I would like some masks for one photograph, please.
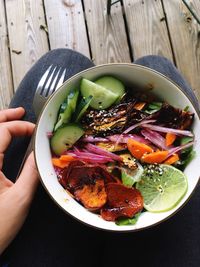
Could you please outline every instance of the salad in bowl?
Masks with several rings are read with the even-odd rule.
[[[88,78],[84,73],[78,75],[77,82],[69,85],[54,94],[58,96],[54,103],[53,95],[46,107],[55,103],[55,108],[47,110],[48,120],[44,121],[45,108],[37,126],[35,148],[36,160],[42,181],[54,199],[55,189],[58,204],[71,214],[82,221],[99,228],[121,231],[139,229],[156,223],[173,214],[186,200],[190,195],[198,180],[198,176],[194,181],[190,182],[191,177],[187,173],[187,169],[198,160],[196,154],[197,136],[195,130],[195,124],[198,119],[194,108],[186,97],[183,102],[184,106],[171,102],[169,97],[163,97],[156,85],[131,83],[127,83],[120,73],[119,77],[116,73],[104,72]],[[43,137],[48,148],[48,159],[47,169],[50,170],[50,175],[44,174],[44,168],[37,150]],[[157,75],[169,83],[172,82],[156,73],[145,68],[146,71]],[[42,120],[45,125],[42,125],[42,138],[38,134]],[[53,184],[48,185],[51,178],[57,187],[53,188]],[[184,94],[180,89],[176,89],[180,95]],[[50,120],[51,129],[46,121]],[[65,197],[61,205],[63,193]]]

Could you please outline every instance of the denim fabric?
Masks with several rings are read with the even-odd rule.
[[[8,266],[21,267],[60,267],[64,266],[75,267],[99,267],[115,266],[126,267],[134,266],[171,267],[195,267],[199,266],[200,260],[200,211],[199,207],[200,199],[200,193],[198,189],[189,202],[181,211],[172,218],[161,224],[140,232],[123,234],[116,234],[93,229],[78,222],[58,208],[45,191],[42,186],[39,186],[28,217],[23,227],[17,237],[3,255],[8,258]],[[31,69],[27,74],[21,83],[14,98],[11,103],[11,107],[24,106],[26,110],[26,115],[24,119],[35,121],[31,105],[36,86],[45,69],[50,65],[54,63],[67,68],[66,79],[76,73],[94,65],[91,61],[79,53],[65,49],[58,49],[50,52],[43,56]],[[198,105],[197,101],[190,87],[171,62],[163,57],[155,56],[146,56],[134,62],[157,70],[169,77],[182,87],[192,98],[194,102]],[[4,170],[8,177],[14,179],[19,165],[27,146],[28,139],[15,139],[6,155],[5,160]],[[13,158],[18,160],[13,163]]]
[[[164,57],[160,56],[148,55],[150,56],[145,56],[135,61],[134,63],[148,67],[157,71],[163,74],[169,78],[182,88],[190,98],[196,107],[199,109],[199,104],[197,99],[193,91],[186,80],[184,78],[180,73],[178,70],[171,61]]]

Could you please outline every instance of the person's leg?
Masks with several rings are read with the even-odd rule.
[[[39,81],[42,76],[49,66],[52,64],[59,67],[66,68],[65,80],[66,80],[75,74],[94,65],[88,58],[81,54],[72,50],[68,49],[56,49],[49,52],[39,59],[35,64],[28,72],[20,84],[10,104],[10,107],[17,107],[21,106],[25,108],[26,113],[23,119],[28,121],[35,122],[36,119],[32,106],[33,97]],[[14,180],[17,174],[20,165],[28,145],[30,138],[21,137],[19,138],[15,138],[11,144],[5,155],[3,170],[7,177]],[[15,161],[12,161],[14,157]]]
[[[101,240],[97,236],[96,231],[77,222],[66,214],[56,206],[40,184],[25,224],[15,240],[5,254],[9,256],[9,266],[21,267],[42,266],[77,266],[93,266],[101,245]],[[39,80],[47,68],[52,64],[60,66],[67,69],[65,80],[77,73],[85,69],[92,67],[93,63],[86,57],[74,51],[65,49],[58,49],[49,52],[40,59],[29,71],[21,83],[10,105],[12,107],[23,106],[26,110],[26,114],[23,120],[35,121],[32,105],[33,96]],[[6,174],[14,179],[27,145],[28,139],[15,139],[6,155],[5,160],[4,170]],[[13,163],[13,158],[18,161]]]
[[[189,96],[190,98],[193,102],[195,106],[199,109],[199,103],[193,91],[186,80],[184,78],[180,73],[178,70],[171,61],[164,57],[160,56],[148,55],[150,56],[145,56],[138,59],[134,62],[136,64],[145,66],[155,70],[163,74],[169,78],[182,88]]]
[[[176,215],[164,222],[158,225],[140,232],[124,234],[119,235],[110,233],[104,233],[104,237],[107,241],[104,248],[102,267],[111,266],[122,267],[120,266],[128,267],[132,265],[140,266],[159,267],[198,267],[200,262],[200,211],[199,207],[200,199],[200,191],[198,187],[197,189],[187,204]],[[189,94],[198,108],[199,106],[198,102],[191,88],[173,64],[168,59],[158,56],[145,56],[134,62],[134,63],[148,67],[162,73],[171,79],[184,89],[187,94]]]

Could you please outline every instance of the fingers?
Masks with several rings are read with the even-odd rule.
[[[20,119],[23,115],[24,115],[25,111],[22,107],[17,107],[19,108],[13,108],[4,110],[0,110],[0,123],[3,122],[14,120]]]
[[[36,190],[37,186],[39,182],[39,177],[37,169],[35,163],[34,157],[32,152],[27,159],[20,175],[14,186],[16,191],[20,192],[25,195],[29,202],[30,201],[31,201]]]
[[[14,184],[10,181],[10,180],[6,178],[4,174],[0,171],[0,194],[5,191],[10,187]]]
[[[0,134],[1,138],[0,139],[0,153],[4,153],[4,152],[7,148],[13,136],[21,136],[30,135],[33,133],[35,125],[33,123],[22,121],[8,121],[10,122],[1,123],[0,126]],[[0,158],[1,160],[1,156]]]

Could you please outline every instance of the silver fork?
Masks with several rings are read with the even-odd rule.
[[[63,83],[65,77],[66,69],[62,70],[62,68],[58,68],[57,66],[50,65],[48,68],[42,76],[37,86],[34,97],[33,102],[33,108],[37,119],[39,115],[42,108],[50,95],[54,93]],[[18,173],[17,178],[18,178],[20,174],[26,160],[33,148],[34,138],[34,132],[33,134],[20,167]]]
[[[33,101],[33,108],[37,118],[48,97],[53,93],[61,86],[64,81],[65,73],[66,73],[66,69],[64,69],[61,73],[61,70],[62,68],[55,67],[54,68],[52,64],[46,71],[41,78],[36,89],[36,90]],[[60,78],[58,80],[59,74],[61,74]]]

